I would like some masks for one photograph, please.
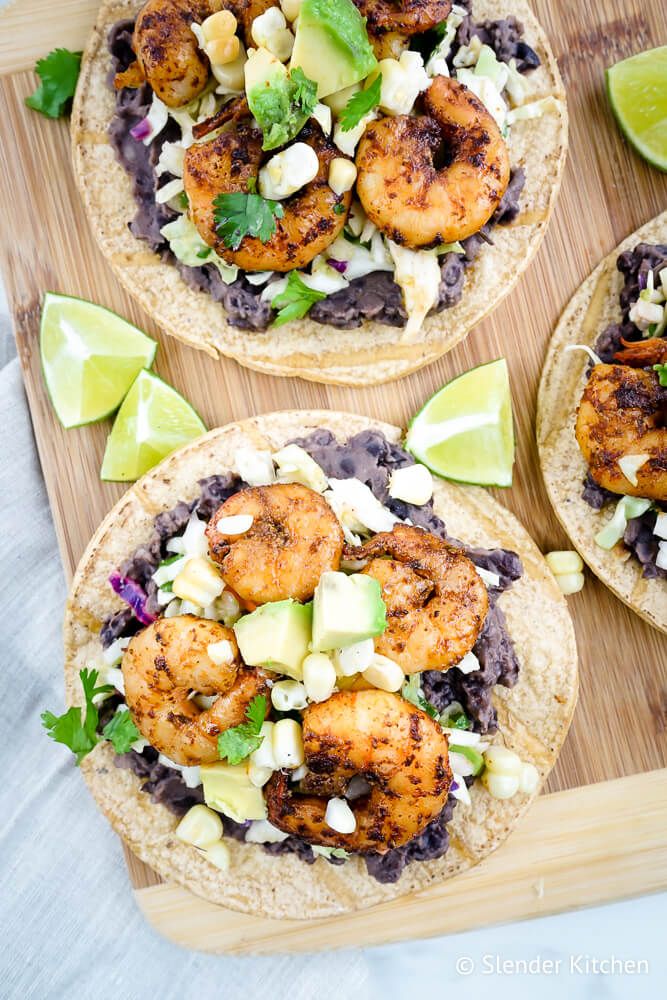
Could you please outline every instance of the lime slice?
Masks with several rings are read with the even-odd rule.
[[[123,481],[134,481],[175,450],[205,432],[206,427],[192,406],[173,388],[151,372],[141,371],[123,401],[107,441],[101,472],[102,480]]]
[[[116,410],[139,372],[153,363],[158,344],[134,326],[106,308],[81,299],[48,292],[45,296],[41,315],[40,348],[45,382],[54,408],[61,423],[68,428],[101,420]]]
[[[616,64],[606,71],[607,89],[612,109],[623,133],[639,154],[655,167],[667,172],[667,45],[637,54]]]
[[[445,478],[472,484],[511,486],[514,455],[514,440],[511,397],[506,359],[500,359],[471,370],[452,380],[432,396],[411,422],[406,439],[406,448],[433,472]]]

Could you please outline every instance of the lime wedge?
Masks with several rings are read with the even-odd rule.
[[[482,485],[511,486],[514,457],[514,440],[511,397],[506,359],[499,359],[466,372],[448,383],[432,396],[411,422],[406,439],[406,448],[433,472],[445,478],[467,483]]]
[[[106,308],[81,299],[48,292],[45,296],[41,314],[40,347],[45,382],[56,414],[66,429],[106,418],[117,409],[139,372],[153,363],[158,344],[134,326]]]
[[[611,106],[622,132],[637,152],[651,164],[661,170],[667,171],[667,45],[637,54],[616,64],[606,71],[607,89]]]
[[[201,419],[189,403],[174,389],[151,372],[141,371],[123,401],[107,441],[101,472],[102,480],[121,481],[134,481],[175,450],[205,432],[206,428]]]

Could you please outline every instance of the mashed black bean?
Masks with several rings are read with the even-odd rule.
[[[659,274],[662,269],[667,268],[667,245],[639,243],[634,249],[620,253],[617,262],[617,269],[624,277],[624,284],[620,294],[621,321],[610,325],[598,336],[593,349],[603,363],[614,363],[614,356],[622,347],[622,340],[630,342],[642,340],[643,334],[629,318],[630,309],[647,285],[649,276],[652,272],[655,288],[660,285]],[[642,515],[628,521],[623,540],[625,546],[642,566],[642,576],[647,579],[667,579],[667,571],[658,567],[656,562],[659,551],[659,541],[653,533],[657,515],[656,510],[650,509]],[[598,485],[587,472],[581,497],[596,511],[618,502],[620,497]]]
[[[267,330],[274,316],[273,309],[261,299],[262,288],[250,284],[242,274],[231,284],[225,284],[214,265],[186,266],[175,258],[160,230],[178,216],[169,206],[155,202],[155,190],[172,178],[167,173],[158,179],[155,169],[163,144],[179,139],[179,129],[172,119],[148,147],[131,137],[130,130],[147,116],[152,95],[147,84],[135,90],[125,88],[116,92],[116,110],[107,131],[118,160],[131,178],[137,212],[128,227],[136,238],[144,241],[165,260],[173,264],[189,287],[207,293],[224,307],[228,323],[237,328],[259,331]],[[370,320],[389,326],[402,328],[408,322],[401,291],[389,272],[375,272],[351,281],[349,286],[326,297],[311,308],[309,318],[316,322],[342,329],[355,328]],[[511,223],[519,214],[519,199],[526,179],[523,168],[512,171],[508,188],[494,216],[479,232],[462,241],[464,254],[449,253],[441,259],[441,281],[434,313],[455,306],[462,298],[466,270],[484,244],[493,244],[491,234],[495,225]],[[522,40],[523,27],[514,17],[476,24],[469,14],[458,29],[457,45],[467,44],[473,34],[492,47],[501,62],[516,59],[519,72],[526,72],[539,65],[539,57]],[[134,57],[131,46],[134,21],[126,19],[116,23],[109,31],[108,42],[113,66],[107,83],[112,87],[115,73],[126,69]]]
[[[492,701],[493,688],[497,683],[511,688],[517,681],[520,666],[497,599],[522,573],[521,561],[515,553],[501,549],[489,550],[466,548],[467,555],[480,567],[498,575],[498,585],[489,588],[490,610],[474,651],[480,662],[480,669],[466,675],[455,667],[444,673],[433,671],[422,674],[423,693],[441,712],[454,701],[461,703],[478,733],[493,732],[498,725]],[[435,514],[432,501],[420,507],[389,497],[388,486],[391,471],[415,463],[411,455],[376,431],[363,431],[341,445],[327,429],[319,429],[293,442],[303,447],[324,470],[329,478],[359,478],[398,518],[407,520],[453,543],[463,545],[448,535],[444,522]],[[190,503],[181,502],[155,518],[153,530],[146,543],[139,546],[120,567],[121,573],[141,584],[149,595],[153,594],[151,576],[168,553],[166,542],[184,529],[192,512],[207,521],[219,505],[247,484],[230,472],[201,479],[199,497]],[[201,788],[187,789],[179,772],[159,762],[157,752],[149,746],[141,754],[131,751],[116,758],[117,766],[131,769],[143,782],[141,789],[178,816],[184,814],[191,806],[203,800]],[[446,827],[457,801],[451,795],[442,811],[420,835],[402,847],[383,854],[365,855],[368,872],[380,882],[396,882],[407,863],[441,858],[449,844]],[[129,608],[111,616],[104,624],[100,635],[105,648],[118,638],[135,634],[141,627]],[[313,863],[317,858],[309,844],[292,836],[283,842],[262,845],[269,854],[296,853],[304,862]],[[225,833],[243,842],[248,824],[239,824],[224,817]],[[342,864],[344,859],[330,857],[331,864]]]

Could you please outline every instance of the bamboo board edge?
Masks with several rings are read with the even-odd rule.
[[[577,909],[667,889],[667,768],[541,796],[503,846],[477,867],[440,886],[341,916],[308,921],[267,919],[220,908],[175,885],[166,883],[134,890],[136,903],[153,929],[171,941],[192,950],[230,954],[269,954],[379,945],[458,932]]]

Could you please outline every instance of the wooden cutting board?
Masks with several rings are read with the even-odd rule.
[[[515,487],[494,494],[522,520],[545,552],[568,544],[551,511],[540,476],[533,428],[538,380],[547,341],[561,309],[604,253],[667,205],[667,176],[647,167],[621,140],[604,96],[604,66],[667,39],[667,6],[632,0],[590,0],[585,4],[533,2],[551,40],[567,87],[571,124],[570,156],[560,199],[542,250],[512,295],[454,351],[427,369],[388,386],[356,390],[267,377],[209,357],[164,337],[118,285],[95,245],[82,210],[71,171],[67,122],[51,122],[24,108],[24,99],[34,88],[33,61],[58,45],[80,50],[94,19],[95,0],[20,0],[0,15],[0,189],[2,208],[0,259],[13,315],[28,401],[66,573],[70,576],[92,532],[122,492],[122,486],[101,483],[98,476],[108,425],[64,432],[54,417],[41,379],[38,345],[40,302],[45,289],[83,296],[116,310],[160,340],[157,370],[191,400],[210,427],[266,410],[325,407],[368,414],[402,426],[432,392],[458,372],[504,354],[510,365],[518,439]],[[581,698],[571,732],[546,790],[505,846],[480,866],[452,883],[346,917],[307,922],[265,920],[222,910],[160,880],[128,852],[128,866],[137,901],[150,921],[170,938],[193,947],[229,952],[291,950],[387,942],[562,910],[667,887],[667,641],[618,602],[597,580],[589,576],[584,591],[570,600],[581,658]]]

